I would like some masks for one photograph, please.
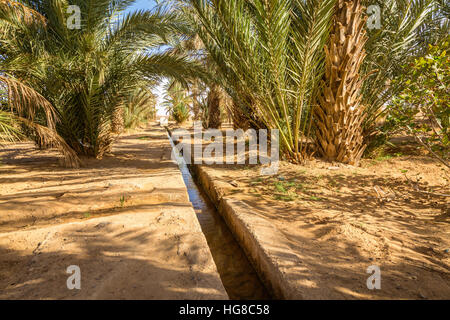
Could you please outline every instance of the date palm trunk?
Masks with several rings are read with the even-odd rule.
[[[192,95],[192,107],[193,117],[195,121],[199,120],[200,116],[200,105],[198,100],[199,98],[199,93],[198,82],[199,81],[195,80],[192,85],[191,89]]]
[[[248,116],[242,111],[242,107],[235,101],[233,101],[231,108],[231,112],[233,124],[234,129],[243,129],[245,132],[250,126]]]
[[[220,87],[216,84],[212,84],[207,98],[208,110],[208,127],[216,129],[220,127],[222,123],[221,118],[221,106],[223,95]]]
[[[331,30],[329,44],[325,46],[326,60],[325,74],[322,81],[322,89],[318,99],[318,105],[315,109],[315,116],[317,127],[316,135],[319,152],[327,161],[336,161],[354,165],[358,164],[365,149],[363,133],[363,123],[365,115],[364,107],[361,103],[361,88],[363,81],[360,76],[359,72],[366,55],[364,48],[367,38],[365,28],[366,19],[363,15],[364,10],[360,0],[338,0],[333,24]]]
[[[124,111],[123,107],[117,107],[113,112],[111,120],[111,131],[116,134],[119,134],[123,132],[124,130]]]

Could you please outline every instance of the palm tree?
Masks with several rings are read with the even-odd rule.
[[[445,32],[447,24],[428,20],[437,9],[435,0],[272,0],[268,1],[258,0],[186,0],[195,11],[192,21],[198,21],[198,31],[207,51],[217,66],[227,92],[233,99],[235,105],[253,123],[261,122],[268,128],[276,128],[280,130],[281,145],[286,156],[294,162],[302,161],[305,157],[306,147],[314,138],[318,151],[328,159],[357,164],[375,131],[375,121],[385,110],[384,105],[406,84],[395,80],[401,72],[402,65],[417,56],[431,40],[429,36],[438,25]],[[383,10],[381,30],[366,31],[363,4],[379,4]],[[440,12],[445,12],[445,6],[441,6]]]
[[[329,45],[325,46],[326,58],[326,70],[321,87],[321,92],[318,96],[319,103],[315,110],[317,142],[320,152],[326,160],[343,162],[353,164],[358,163],[365,149],[362,124],[365,116],[364,107],[361,103],[362,98],[361,91],[362,81],[360,75],[360,69],[366,55],[364,48],[367,38],[365,30],[365,20],[363,16],[363,8],[360,0],[337,0],[334,20],[329,41]]]
[[[127,0],[78,0],[70,1],[70,5],[76,5],[80,8],[82,20],[81,29],[70,29],[66,26],[68,1],[64,0],[23,1],[25,7],[45,18],[45,24],[28,24],[22,23],[12,28],[15,17],[1,16],[2,25],[1,54],[3,58],[1,68],[3,74],[7,74],[10,82],[19,79],[47,102],[59,120],[55,126],[57,132],[72,150],[79,154],[90,156],[101,157],[109,148],[114,139],[112,122],[114,114],[121,112],[126,100],[136,93],[136,89],[145,78],[151,84],[164,76],[178,77],[183,82],[196,72],[197,64],[186,57],[168,51],[154,50],[162,46],[176,43],[180,35],[189,31],[183,20],[163,7],[159,7],[152,11],[137,11],[124,15],[123,12],[131,2]],[[51,123],[40,117],[41,124],[51,129]],[[14,101],[10,95],[9,100]]]
[[[374,133],[374,122],[385,110],[386,103],[402,90],[406,83],[395,81],[403,71],[403,67],[428,50],[428,45],[434,42],[436,24],[444,26],[438,19],[431,24],[426,23],[440,9],[435,0],[381,0],[376,2],[383,8],[383,20],[381,29],[368,30],[368,40],[365,46],[367,55],[361,67],[361,77],[365,80],[362,85],[363,103],[366,107],[365,111],[366,115],[364,122],[365,139]],[[371,0],[365,0],[365,4],[370,4]]]
[[[240,108],[254,124],[268,128],[280,129],[281,146],[286,156],[293,161],[300,162],[305,158],[305,151],[311,119],[311,105],[323,71],[324,54],[323,47],[327,41],[333,10],[334,0],[273,0],[269,1],[259,0],[185,0],[192,6],[194,14],[191,20],[199,22],[197,31],[203,42],[208,53],[215,64],[227,92],[233,100],[234,106]]]
[[[165,88],[166,95],[164,97],[163,105],[166,109],[166,112],[178,123],[182,123],[186,121],[189,117],[189,106],[192,102],[192,98],[188,95],[187,90],[179,81],[173,80],[168,82]]]
[[[124,121],[123,126],[128,129],[136,127],[142,123],[152,119],[156,116],[156,99],[154,95],[149,88],[143,86],[135,89],[135,92],[132,93],[126,101],[123,110],[124,117]]]
[[[1,92],[0,113],[0,141],[21,139],[23,135],[23,126],[32,135],[39,144],[56,147],[63,153],[65,165],[76,167],[80,163],[75,153],[55,131],[55,124],[58,120],[57,113],[49,101],[33,88],[23,76],[24,71],[32,77],[36,76],[40,71],[39,57],[35,56],[18,56],[15,63],[10,63],[7,58],[7,50],[8,36],[13,36],[18,32],[28,29],[45,29],[47,20],[43,15],[29,7],[17,1],[7,0],[0,0],[0,39],[1,43],[0,50],[0,88]]]
[[[216,129],[220,127],[222,123],[221,114],[221,107],[223,104],[223,93],[219,85],[213,83],[210,85],[209,92],[207,98],[208,117],[207,126],[208,128],[212,128]]]
[[[224,95],[223,90],[219,83],[214,63],[211,58],[207,53],[201,53],[204,49],[204,45],[197,32],[181,43],[175,50],[175,52],[182,52],[190,55],[202,63],[205,71],[209,73],[210,77],[206,79],[193,79],[190,89],[192,100],[192,104],[193,120],[202,120],[202,123],[205,128],[219,128],[221,124],[221,107]],[[184,6],[179,2],[174,2],[174,10],[178,10],[184,13],[187,18],[190,13],[192,17],[192,8]],[[206,105],[201,105],[201,96],[207,93],[207,101]]]

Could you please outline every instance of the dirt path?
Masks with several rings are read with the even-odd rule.
[[[146,131],[121,137],[114,147],[112,155],[100,160],[87,160],[82,169],[64,169],[59,166],[56,154],[35,149],[32,144],[24,143],[10,146],[0,151],[0,278],[0,299],[223,299],[227,298],[205,239],[188,198],[185,186],[177,166],[170,158],[171,149],[164,129],[153,126]],[[80,266],[81,273],[81,290],[68,290],[66,282],[69,275],[65,270],[72,265]]]

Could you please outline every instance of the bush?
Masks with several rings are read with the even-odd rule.
[[[388,109],[387,126],[392,130],[399,127],[404,129],[416,138],[418,142],[424,146],[431,154],[443,161],[448,157],[448,150],[450,143],[449,135],[450,113],[449,103],[450,99],[450,94],[448,88],[448,84],[450,81],[450,60],[448,55],[449,41],[437,46],[430,46],[428,54],[415,60],[413,63],[404,67],[404,73],[395,81],[406,81],[407,86],[392,101]]]

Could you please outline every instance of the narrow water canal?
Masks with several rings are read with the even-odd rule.
[[[257,274],[248,260],[244,252],[235,239],[222,218],[207,196],[196,184],[183,157],[176,154],[178,164],[188,191],[190,201],[192,203],[203,232],[205,236],[222,281],[230,299],[237,300],[259,300],[270,299],[270,295],[260,280]],[[174,149],[174,144],[169,134],[170,141]]]

